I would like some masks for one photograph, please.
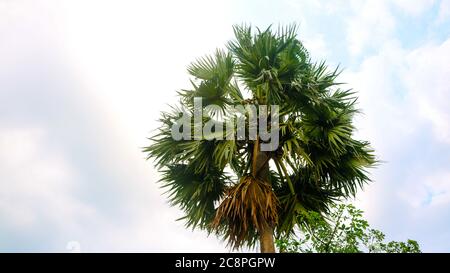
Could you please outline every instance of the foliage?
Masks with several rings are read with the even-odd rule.
[[[369,223],[363,218],[362,211],[351,205],[339,204],[341,205],[334,205],[331,213],[326,218],[315,212],[310,212],[304,215],[305,220],[309,225],[302,225],[300,229],[300,236],[296,238],[294,236],[286,237],[276,240],[276,243],[281,252],[322,253],[357,253],[361,252],[378,253],[421,253],[418,242],[409,239],[405,242],[398,242],[394,241],[388,242],[384,242],[385,236],[381,231],[370,228]]]
[[[352,118],[359,111],[355,108],[356,98],[351,90],[344,90],[336,80],[339,74],[338,69],[329,70],[324,62],[313,62],[297,35],[297,26],[280,27],[275,31],[270,28],[253,31],[249,25],[234,26],[235,39],[227,44],[227,50],[217,50],[214,55],[200,58],[188,67],[192,85],[190,89],[179,91],[180,101],[171,111],[162,113],[158,132],[150,138],[151,144],[143,150],[163,174],[160,182],[167,190],[171,204],[179,206],[185,213],[184,219],[188,227],[203,229],[223,237],[232,247],[254,246],[263,222],[268,222],[274,229],[277,236],[292,234],[296,226],[308,224],[303,215],[305,211],[313,211],[320,215],[326,215],[334,202],[354,195],[369,180],[366,169],[375,165],[376,161],[368,142],[354,139]],[[221,110],[209,111],[203,119],[207,121],[220,117],[226,119],[231,107],[237,105],[280,105],[279,148],[275,151],[266,153],[270,169],[270,175],[262,180],[268,185],[262,187],[256,180],[253,164],[259,140],[243,139],[211,139],[173,140],[170,127],[181,117],[181,111],[193,115],[194,97],[202,97],[204,105],[217,105]],[[191,122],[192,136],[198,128]],[[252,195],[241,191],[252,188]],[[271,212],[262,211],[268,205]],[[245,123],[248,129],[248,115]],[[227,120],[234,126],[233,120]]]

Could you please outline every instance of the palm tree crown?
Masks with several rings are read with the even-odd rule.
[[[296,225],[307,225],[304,215],[311,211],[326,214],[334,202],[353,196],[368,181],[367,168],[373,166],[376,161],[368,142],[353,139],[352,117],[359,111],[355,108],[355,92],[341,89],[336,79],[339,74],[338,69],[329,71],[324,62],[316,63],[312,61],[307,51],[297,37],[297,28],[293,26],[253,31],[251,26],[234,26],[235,39],[227,44],[227,50],[219,50],[213,55],[198,59],[187,68],[192,78],[192,88],[179,92],[181,107],[173,107],[172,111],[162,113],[160,120],[161,126],[156,134],[149,139],[153,142],[144,150],[162,172],[161,183],[166,188],[171,204],[179,206],[185,213],[184,219],[188,227],[203,229],[221,236],[233,247],[254,246],[259,240],[263,251],[273,251],[270,239],[274,236],[285,236],[293,233]],[[279,105],[279,145],[274,151],[262,151],[259,146],[263,141],[258,135],[256,139],[244,138],[204,138],[175,140],[172,136],[172,126],[179,120],[182,111],[193,114],[195,97],[201,97],[204,106],[214,105],[218,107],[205,113],[202,120],[221,119],[236,127],[236,121],[227,117],[231,107],[238,105]],[[245,114],[245,127],[249,128],[249,115]],[[194,133],[197,124],[190,122]]]

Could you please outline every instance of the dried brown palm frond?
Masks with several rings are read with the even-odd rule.
[[[218,233],[224,232],[225,237],[228,241],[229,245],[234,248],[240,248],[245,242],[249,245],[253,244],[258,231],[266,225],[272,226],[276,225],[278,217],[277,208],[278,210],[278,200],[272,189],[271,185],[255,178],[252,176],[243,176],[239,183],[232,187],[227,191],[226,196],[218,208],[212,226]]]

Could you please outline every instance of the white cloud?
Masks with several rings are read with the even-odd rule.
[[[303,41],[304,46],[306,47],[313,59],[318,60],[325,60],[328,56],[330,53],[325,41],[324,36],[320,34],[315,34],[317,35],[313,35],[305,37]]]
[[[344,81],[359,92],[360,106],[364,114],[357,118],[358,137],[372,141],[377,155],[383,161],[377,169],[372,171],[374,183],[358,196],[358,203],[367,213],[369,220],[396,238],[400,235],[416,239],[426,245],[425,250],[449,248],[436,239],[446,237],[443,231],[437,228],[431,232],[428,223],[437,222],[447,213],[450,199],[449,176],[445,168],[448,164],[446,160],[449,149],[449,138],[450,110],[448,102],[450,101],[449,54],[450,39],[439,44],[429,43],[412,50],[404,49],[396,40],[385,40],[383,45],[375,55],[366,57],[356,71],[348,71],[343,75]],[[407,224],[416,228],[412,229],[401,228]],[[427,233],[434,233],[428,237]]]
[[[399,76],[405,69],[405,63],[401,61],[406,54],[397,41],[389,41],[384,44],[377,55],[371,56],[364,59],[357,71],[344,71],[343,77],[343,81],[349,83],[350,87],[358,91],[358,107],[361,108],[364,114],[357,117],[357,127],[361,135],[374,139],[377,150],[387,152],[396,147],[398,143],[386,142],[385,139],[390,139],[391,141],[400,140],[402,135],[404,137],[416,131],[417,117],[412,109],[411,103],[408,96],[403,96],[400,86],[396,86]]]
[[[449,105],[450,97],[450,70],[450,38],[439,45],[427,45],[413,51],[406,56],[407,68],[403,73],[402,78],[409,93],[423,118],[428,120],[432,123],[435,134],[437,138],[450,144],[450,109]]]
[[[432,126],[435,136],[438,140],[450,143],[450,109],[447,104],[450,99],[450,80],[448,76],[450,72],[450,38],[439,45],[429,44],[410,51],[403,49],[396,40],[386,41],[379,51],[377,55],[365,58],[357,72],[347,71],[344,75],[345,82],[351,83],[352,87],[360,91],[359,96],[360,105],[366,115],[360,118],[385,126],[382,132],[379,128],[362,123],[361,127],[372,131],[372,135],[381,140],[387,129],[403,132],[405,136],[413,133],[423,122],[429,122]]]
[[[409,15],[416,16],[418,16],[422,14],[431,8],[435,2],[435,0],[417,0],[413,1],[407,0],[393,0],[392,3],[399,8],[404,12]],[[448,0],[444,0],[444,2],[446,1]]]
[[[174,221],[182,215],[178,208],[170,208],[156,182],[159,176],[139,148],[146,144],[149,131],[157,128],[156,119],[167,103],[173,102],[175,91],[189,83],[185,66],[196,57],[212,51],[226,40],[225,29],[231,34],[231,22],[224,21],[222,14],[209,13],[217,6],[209,2],[167,2],[158,6],[146,1],[127,2],[93,1],[61,2],[51,1],[29,6],[24,2],[13,2],[0,19],[1,40],[0,52],[3,62],[0,71],[0,97],[3,104],[0,119],[0,223],[0,231],[11,235],[0,239],[1,250],[32,251],[64,251],[68,241],[80,241],[82,251],[226,251],[225,247],[214,237],[207,238],[203,232],[192,232],[184,228],[183,223]]]
[[[61,154],[54,154],[49,151],[45,142],[45,131],[41,129],[20,129],[0,130],[0,172],[1,179],[0,184],[0,216],[2,224],[18,230],[25,230],[34,226],[43,221],[60,228],[71,229],[76,225],[76,219],[92,216],[96,211],[72,197],[71,192],[77,189],[73,179],[76,175],[64,158]]]
[[[416,181],[411,181],[412,187],[398,194],[404,199],[403,200],[409,204],[415,209],[420,208],[426,210],[430,208],[440,208],[448,206],[450,203],[450,172],[441,171],[443,172],[431,174],[427,176],[419,179],[421,183],[414,182]]]
[[[352,55],[357,56],[362,53],[365,48],[375,48],[381,45],[385,40],[391,36],[396,26],[396,21],[386,1],[376,0],[369,0],[367,1],[352,1],[352,14],[347,21],[347,39],[349,46],[349,50]]]
[[[448,21],[450,18],[450,1],[448,0],[441,0],[437,19],[437,23],[442,23]]]
[[[446,172],[448,173],[435,174],[428,178],[427,179],[425,185],[430,195],[431,195],[429,203],[430,206],[444,206],[450,204],[450,172]]]

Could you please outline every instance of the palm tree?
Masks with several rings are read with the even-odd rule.
[[[235,40],[229,42],[225,50],[217,50],[214,55],[198,59],[187,68],[192,78],[192,88],[179,92],[181,107],[173,107],[172,111],[162,113],[160,120],[161,126],[156,134],[149,138],[153,143],[144,150],[162,173],[161,186],[166,188],[171,204],[179,206],[184,212],[187,227],[202,229],[222,237],[232,248],[253,247],[259,242],[261,252],[275,252],[274,236],[293,236],[297,225],[307,225],[304,216],[312,211],[326,215],[333,203],[353,196],[368,181],[367,168],[373,166],[376,161],[368,142],[353,139],[352,117],[359,111],[355,107],[356,98],[351,90],[340,89],[340,84],[335,81],[339,73],[338,69],[329,71],[324,62],[317,63],[312,61],[307,51],[298,39],[296,26],[280,27],[275,31],[270,27],[263,31],[243,25],[234,27]],[[279,105],[279,145],[272,151],[261,150],[261,144],[265,143],[258,133],[256,138],[237,138],[235,129],[233,138],[199,138],[175,140],[172,136],[172,128],[183,114],[194,115],[194,101],[195,97],[202,97],[204,107],[215,105],[215,110],[206,111],[203,122],[221,119],[236,127],[238,122],[227,117],[233,107],[237,105]],[[189,122],[185,129],[199,130],[189,117]],[[250,114],[245,114],[245,127],[249,130]]]

